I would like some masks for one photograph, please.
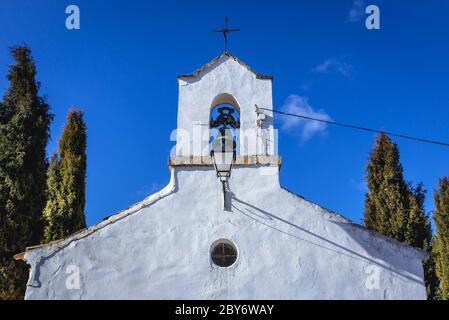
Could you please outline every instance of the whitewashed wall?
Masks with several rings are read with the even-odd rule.
[[[274,142],[272,111],[263,111],[268,115],[262,127],[258,127],[256,121],[256,106],[272,110],[272,79],[260,79],[254,73],[231,57],[223,55],[215,64],[201,72],[195,78],[179,79],[178,122],[178,134],[176,155],[181,156],[193,155],[197,156],[210,154],[206,144],[209,131],[210,110],[214,99],[217,95],[224,93],[232,95],[238,103],[240,108],[241,132],[256,132],[262,128],[263,132],[259,134],[259,139],[265,140],[253,143],[264,146],[263,150],[255,150],[241,145],[242,154],[250,155],[261,154],[274,155],[275,147],[272,143],[267,146],[267,142]],[[193,148],[193,142],[197,142],[199,138],[197,133],[201,130],[205,135],[202,146]],[[181,135],[188,133],[187,137]],[[242,138],[241,144],[245,143]]]
[[[426,299],[421,260],[425,257],[422,252],[374,233],[280,188],[277,175],[260,175],[260,167],[235,167],[229,188],[234,194],[231,212],[223,211],[221,188],[212,167],[179,167],[173,171],[171,184],[160,194],[147,201],[149,205],[127,211],[85,232],[50,246],[34,249],[26,253],[26,258],[32,267],[26,299],[267,299]],[[216,267],[210,260],[210,245],[218,239],[230,239],[238,249],[238,261],[229,268]],[[73,265],[80,270],[80,289],[67,289],[67,281],[73,273]],[[379,287],[371,280],[378,273]]]

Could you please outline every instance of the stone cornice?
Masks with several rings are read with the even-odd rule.
[[[281,162],[282,158],[279,156],[253,155],[255,156],[237,156],[235,161],[233,165],[236,166],[261,165],[274,165],[281,166]],[[208,166],[213,165],[213,160],[211,156],[175,156],[173,157],[169,157],[168,161],[169,167],[186,166]]]

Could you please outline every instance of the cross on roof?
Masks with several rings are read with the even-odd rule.
[[[224,39],[224,49],[225,53],[227,51],[227,47],[228,37],[227,37],[229,32],[237,32],[241,30],[239,29],[229,29],[228,26],[228,18],[226,15],[224,21],[225,22],[224,27],[225,28],[221,29],[213,30],[213,32],[218,32],[223,33]]]

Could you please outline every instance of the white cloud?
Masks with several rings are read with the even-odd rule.
[[[363,18],[365,11],[366,4],[364,0],[353,0],[352,6],[348,14],[348,21],[351,22],[359,22]]]
[[[314,68],[313,69],[314,72],[323,73],[336,73],[341,75],[347,78],[351,78],[353,74],[353,69],[352,65],[342,60],[334,59],[335,58],[331,58],[326,60],[322,63],[318,65]]]
[[[299,132],[301,141],[304,142],[310,139],[315,135],[326,131],[327,127],[326,123],[289,116],[283,116],[282,119],[283,123],[281,127],[282,130]],[[332,120],[328,114],[322,109],[316,110],[309,104],[307,97],[295,95],[290,95],[286,100],[281,110],[284,112],[301,115],[303,116],[316,118],[322,120],[330,121]]]

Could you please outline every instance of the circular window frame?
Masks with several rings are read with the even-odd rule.
[[[235,266],[239,258],[239,251],[235,243],[230,240],[226,239],[218,239],[211,244],[209,252],[209,258],[212,265],[217,268],[224,269],[229,268]],[[213,260],[212,255],[215,248],[221,244],[225,244],[231,246],[235,252],[236,256],[234,261],[229,265],[225,266],[222,266],[218,264]]]

